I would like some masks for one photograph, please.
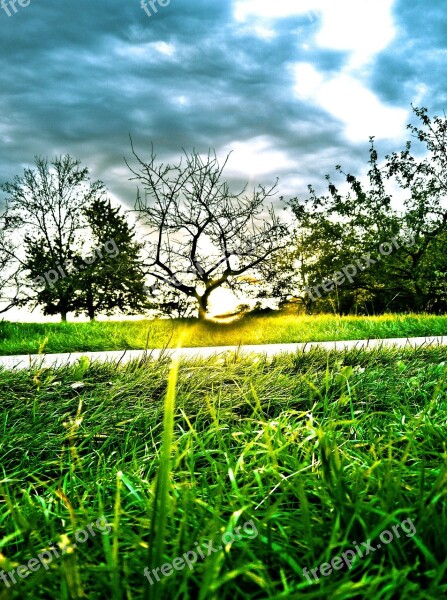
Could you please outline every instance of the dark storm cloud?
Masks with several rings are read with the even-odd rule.
[[[318,71],[328,76],[338,73],[347,60],[347,53],[318,49],[311,41],[320,24],[303,16],[275,21],[276,38],[262,39],[248,27],[234,26],[232,1],[174,0],[150,19],[140,7],[140,1],[80,0],[75,3],[64,0],[31,0],[30,5],[9,17],[0,9],[1,89],[0,106],[1,180],[8,179],[32,162],[34,154],[50,156],[67,152],[79,158],[129,207],[136,196],[122,157],[130,155],[129,132],[143,156],[153,141],[160,156],[176,158],[183,148],[204,150],[231,146],[232,142],[266,137],[273,148],[287,154],[289,164],[273,173],[286,181],[318,182],[343,159],[351,170],[363,168],[367,158],[368,139],[362,144],[349,143],[343,136],[343,126],[332,116],[309,101],[298,101],[292,89],[295,83],[290,65],[300,60],[312,63]],[[392,45],[376,57],[369,84],[383,102],[406,109],[414,97],[411,90],[423,83],[435,94],[433,101],[438,107],[446,96],[442,78],[445,17],[439,1],[428,10],[422,2],[413,3],[410,10],[403,1],[395,7],[399,33]]]
[[[422,86],[426,86],[429,108],[434,111],[441,111],[446,108],[447,92],[445,80],[447,53],[447,12],[444,0],[436,0],[429,2],[420,0],[411,2],[400,0],[396,3],[394,10],[398,24],[398,34],[391,45],[376,59],[372,87],[386,100],[393,104],[399,103],[402,107],[418,98]]]

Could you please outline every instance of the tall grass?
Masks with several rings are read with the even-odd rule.
[[[271,316],[250,316],[231,324],[209,323],[200,323],[196,320],[153,320],[82,323],[20,323],[0,322],[0,355],[35,353],[42,350],[49,353],[62,352],[116,350],[175,347],[181,342],[183,346],[202,346],[285,343],[320,341],[443,335],[447,334],[447,317],[427,315],[385,315],[378,317],[340,317],[331,315],[302,316],[286,314],[275,314]]]
[[[178,373],[167,360],[137,362],[118,369],[110,365],[83,365],[81,382],[77,367],[16,373],[0,371],[0,462],[1,466],[0,497],[0,568],[7,572],[59,542],[71,551],[8,588],[0,586],[0,599],[9,598],[152,598],[169,599],[329,598],[438,599],[447,595],[447,450],[446,349],[390,350],[337,353],[314,352],[270,359],[229,358],[180,363]],[[376,546],[379,533],[410,517],[416,528],[414,537],[403,536],[345,568],[310,584],[303,575],[303,568],[312,569],[369,538]],[[161,566],[209,541],[217,550],[189,568],[178,569],[150,585],[143,569]],[[86,543],[73,548],[74,533],[104,514],[111,528],[110,534],[91,536]],[[258,533],[223,545],[222,534],[252,519]]]
[[[174,427],[175,393],[178,374],[178,361],[174,360],[168,379],[168,385],[164,407],[163,429],[158,472],[156,480],[153,508],[150,515],[151,523],[151,542],[149,546],[149,558],[148,563],[151,570],[164,563],[163,557],[167,533],[166,529],[168,513],[171,507],[170,489],[171,469],[171,456],[173,449]],[[157,597],[157,590],[148,586],[146,597],[150,600]]]

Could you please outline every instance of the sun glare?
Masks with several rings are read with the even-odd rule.
[[[231,291],[226,289],[221,288],[214,291],[210,297],[209,312],[210,316],[212,317],[220,315],[231,314],[241,302]]]

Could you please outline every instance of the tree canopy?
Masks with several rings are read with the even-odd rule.
[[[326,176],[328,193],[318,196],[310,186],[309,195],[304,201],[292,198],[290,205],[296,218],[295,235],[295,258],[297,262],[295,287],[308,310],[335,310],[342,313],[361,310],[366,312],[401,311],[443,311],[447,310],[445,290],[447,259],[444,251],[447,232],[447,157],[445,148],[447,124],[446,117],[430,119],[425,108],[413,110],[421,122],[420,126],[408,125],[414,140],[407,142],[404,150],[386,156],[381,165],[373,138],[370,139],[370,156],[367,183],[362,183],[358,177],[344,172],[339,165],[335,169],[343,175],[350,191],[342,195],[330,176]],[[351,277],[333,278],[334,274],[341,273],[352,265]],[[398,197],[393,199],[390,182],[399,190]],[[425,156],[420,160],[421,145],[425,145]],[[412,151],[415,139],[418,144],[417,153]]]

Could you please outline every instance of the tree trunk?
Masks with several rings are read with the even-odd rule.
[[[93,296],[90,291],[89,291],[87,295],[87,311],[90,321],[94,321],[95,319],[95,307],[93,299]]]
[[[67,312],[62,311],[61,314],[61,322],[67,322]]]
[[[209,296],[210,295],[205,292],[203,296],[198,298],[199,317],[199,321],[203,321],[202,322],[207,320],[207,309]]]

